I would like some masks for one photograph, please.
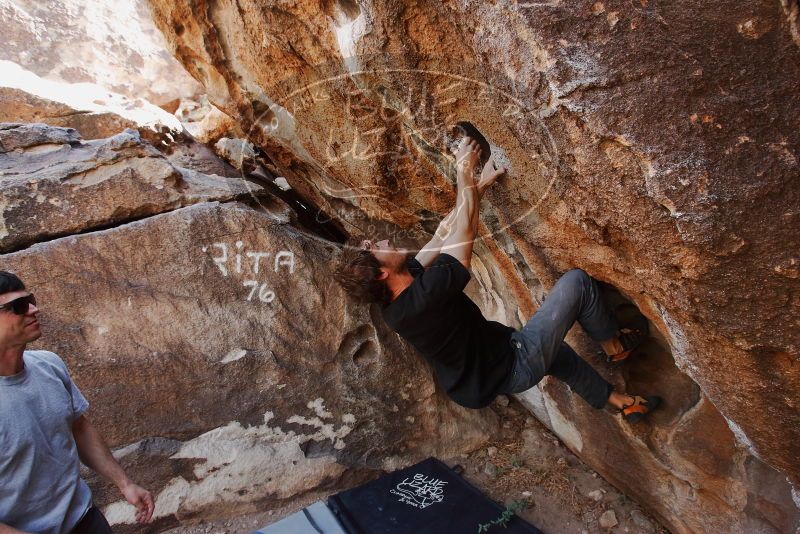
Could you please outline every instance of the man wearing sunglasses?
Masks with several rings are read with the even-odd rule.
[[[92,503],[91,491],[79,475],[80,461],[117,486],[127,501],[136,507],[136,519],[141,523],[151,520],[154,506],[151,494],[130,480],[86,415],[88,403],[72,380],[63,361],[54,353],[41,350],[26,350],[26,345],[41,337],[36,300],[16,275],[0,270],[0,534],[27,532],[54,534],[112,533],[104,516]]]

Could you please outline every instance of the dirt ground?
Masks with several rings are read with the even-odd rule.
[[[442,459],[452,467],[460,464],[464,469],[463,476],[492,499],[507,506],[522,507],[517,514],[548,534],[631,533],[668,534],[667,530],[628,497],[614,488],[566,448],[558,439],[515,400],[501,397],[490,407],[501,417],[502,430],[496,439],[483,448],[459,457]],[[169,530],[170,534],[231,534],[248,533],[280,519],[317,500],[324,499],[325,494],[312,494],[295,501],[288,507],[232,519],[201,523]],[[613,512],[616,526],[602,528],[600,519],[604,512],[609,520],[609,511]],[[494,528],[490,532],[502,532],[502,528]]]

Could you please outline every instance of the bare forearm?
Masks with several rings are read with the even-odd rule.
[[[442,220],[435,231],[433,236],[415,257],[423,267],[428,267],[433,263],[440,253],[444,242],[448,239],[455,229],[456,216],[459,212],[457,207],[454,207]],[[480,185],[479,185],[477,186],[478,196],[478,206],[484,190]],[[477,207],[474,207],[475,215],[477,218]]]
[[[458,172],[458,178],[457,201],[455,209],[454,223],[456,232],[463,232],[472,233],[473,229],[477,233],[478,209],[479,211],[480,198],[477,186],[472,172]]]
[[[479,198],[472,173],[464,173],[463,175],[459,174],[457,203],[454,218],[454,227],[447,239],[443,242],[441,250],[458,259],[465,267],[469,267],[475,238],[477,234]]]
[[[457,205],[442,219],[434,235],[434,238],[439,238],[439,244],[446,239],[449,234],[453,229],[455,223],[456,215],[458,212]],[[476,185],[477,197],[477,202],[472,207],[474,217],[478,216],[480,202],[485,191],[486,190],[479,185]]]
[[[77,446],[79,457],[84,464],[121,489],[130,482],[121,466],[113,456],[108,446],[99,433],[86,417],[82,416],[73,425],[73,434]]]
[[[135,516],[138,523],[144,523],[151,520],[155,507],[152,495],[148,491],[134,483],[128,478],[120,465],[113,456],[109,448],[99,433],[85,416],[80,416],[71,427],[80,459],[87,466],[109,481],[115,484],[129,504],[137,508]]]

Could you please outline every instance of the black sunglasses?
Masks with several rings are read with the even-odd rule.
[[[0,305],[0,310],[9,310],[18,315],[24,315],[28,312],[30,304],[36,306],[36,300],[33,294],[29,294],[25,296],[20,297],[2,305]]]

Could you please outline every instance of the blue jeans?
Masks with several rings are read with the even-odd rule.
[[[571,389],[595,408],[603,408],[614,387],[604,379],[567,344],[562,341],[576,320],[594,341],[606,341],[617,334],[616,322],[603,303],[597,283],[582,270],[576,269],[568,272],[559,279],[539,309],[520,331],[512,332],[511,341],[515,354],[515,361],[506,393],[519,393],[533,387],[546,375],[551,375],[568,384]]]

